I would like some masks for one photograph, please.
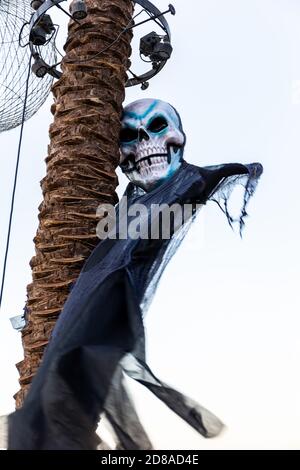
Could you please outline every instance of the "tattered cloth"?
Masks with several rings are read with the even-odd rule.
[[[118,448],[129,449],[151,449],[151,444],[139,420],[132,401],[126,389],[123,372],[145,386],[172,410],[206,438],[217,435],[222,429],[222,422],[209,411],[155,377],[146,362],[143,317],[164,268],[185,235],[189,222],[168,239],[149,240],[137,239],[107,239],[100,242],[86,263],[74,287],[71,292],[56,326],[42,363],[27,395],[23,407],[9,416],[9,449],[96,449],[99,442],[96,430],[100,415],[104,413],[112,426],[118,441]],[[142,204],[150,210],[152,204],[180,204],[191,203],[204,204],[209,200],[215,200],[226,214],[230,224],[237,222],[243,227],[247,204],[254,191],[262,170],[261,164],[230,164],[202,168],[183,162],[182,166],[169,180],[147,194],[130,182],[125,193],[129,206],[134,203]],[[227,203],[231,191],[238,183],[245,187],[241,212],[238,219],[233,219],[229,214]]]

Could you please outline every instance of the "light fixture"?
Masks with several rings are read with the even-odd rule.
[[[32,66],[32,72],[39,78],[43,78],[48,72],[49,68],[48,66],[42,58],[37,54],[34,57],[35,60]]]
[[[154,48],[160,41],[160,36],[155,32],[151,32],[141,38],[140,43],[140,53],[147,57],[150,57],[154,50]]]
[[[31,2],[31,6],[34,10],[38,10],[40,7],[44,2],[44,0],[32,0]]]
[[[70,12],[72,16],[73,19],[78,21],[83,19],[86,18],[87,14],[87,8],[86,4],[84,0],[73,0],[70,5]]]
[[[167,36],[162,37],[155,32],[152,32],[141,38],[140,43],[140,51],[144,56],[149,57],[152,62],[158,62],[165,61],[169,59],[172,53],[173,49],[171,44]]]
[[[140,42],[140,55],[150,58],[147,60],[143,60],[151,65],[148,70],[140,75],[136,75],[131,69],[130,64],[128,64],[128,70],[132,77],[127,77],[126,87],[141,85],[143,89],[147,88],[149,80],[158,74],[163,68],[172,54],[171,33],[169,25],[165,17],[168,14],[175,15],[176,11],[173,5],[169,4],[168,9],[162,12],[149,0],[133,0],[133,4],[137,4],[143,9],[140,13],[145,12],[148,17],[138,22],[130,21],[126,27],[122,30],[121,34],[125,34],[132,29],[148,23],[149,22],[155,22],[163,31],[162,35],[153,32],[143,37]],[[31,16],[29,23],[29,27],[30,33],[28,42],[32,55],[47,56],[40,52],[40,47],[54,44],[56,40],[56,30],[47,12],[53,7],[58,8],[75,21],[78,25],[88,14],[87,2],[84,0],[73,0],[69,2],[69,12],[61,6],[66,0],[27,0],[35,11]],[[62,72],[57,68],[61,62],[55,63],[48,63],[44,64],[39,74],[45,73],[45,65],[49,68],[46,72],[58,80],[62,75]],[[104,49],[109,49],[120,38],[118,37]],[[81,61],[81,62],[90,61],[90,57]],[[97,51],[96,56],[102,54],[102,51]]]
[[[37,25],[31,30],[30,35],[30,40],[33,44],[37,46],[41,46],[45,44],[47,40],[47,36],[45,30]]]
[[[47,35],[51,34],[51,33],[56,30],[51,19],[50,15],[46,14],[44,14],[32,29],[30,33],[30,40],[33,44],[37,46],[41,46],[45,44],[47,41]]]
[[[173,49],[172,45],[170,43],[165,37],[163,42],[160,42],[155,45],[154,50],[150,57],[151,57],[152,61],[159,61],[164,60],[164,61],[168,60],[171,56]]]
[[[41,17],[41,18],[37,24],[44,29],[47,34],[51,34],[55,29],[54,25],[50,16],[51,15],[45,14]]]

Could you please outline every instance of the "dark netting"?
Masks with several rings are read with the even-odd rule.
[[[30,58],[30,47],[25,45],[28,43],[29,29],[28,24],[21,30],[24,24],[29,21],[33,10],[31,9],[29,0],[0,0],[0,132],[14,128],[21,124],[24,102],[28,65]],[[34,115],[45,101],[50,91],[53,79],[49,74],[40,79],[31,73],[29,81],[28,97],[25,118],[26,120]],[[50,39],[47,45],[41,47],[41,55],[46,62],[52,64],[56,61],[54,45],[54,40]],[[19,42],[20,31],[21,32],[20,43]]]

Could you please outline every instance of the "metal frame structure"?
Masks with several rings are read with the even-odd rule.
[[[148,0],[133,0],[133,3],[140,5],[145,10],[149,13],[149,18],[141,22],[129,27],[124,30],[124,33],[129,30],[134,28],[149,21],[155,21],[165,33],[164,41],[171,44],[171,31],[165,16],[168,12],[175,16],[175,9],[173,5],[169,5],[169,9],[161,14],[159,9]],[[156,61],[149,61],[153,67],[143,75],[138,76],[131,72],[134,77],[127,80],[126,87],[129,87],[141,84],[143,89],[148,88],[148,81],[158,74],[165,65],[168,59]],[[30,36],[33,29],[39,22],[44,15],[53,7],[62,8],[58,5],[67,0],[45,0],[43,4],[38,8],[32,16],[29,24]],[[58,64],[48,64],[42,61],[44,66],[47,70],[47,72],[55,78],[59,78],[63,74],[56,68]],[[29,39],[29,45],[32,54],[35,59],[42,60],[39,53],[39,46],[37,46]]]

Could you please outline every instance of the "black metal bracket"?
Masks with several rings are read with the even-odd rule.
[[[140,5],[145,10],[149,13],[149,18],[136,24],[127,27],[124,31],[125,32],[146,23],[150,21],[155,21],[155,23],[159,25],[164,32],[164,40],[171,43],[171,32],[167,21],[164,15],[170,13],[174,16],[176,12],[174,6],[170,4],[168,10],[162,12],[148,0],[133,0],[133,3]],[[147,82],[159,73],[165,65],[168,59],[152,62],[150,61],[152,66],[151,70],[139,76],[132,73],[133,78],[127,80],[126,87],[129,87],[142,84],[142,89],[147,89]],[[29,24],[30,34],[48,10],[55,6],[63,11],[69,16],[71,15],[61,7],[60,3],[67,1],[68,0],[45,0],[41,6],[35,12],[32,16]],[[48,68],[47,72],[55,78],[59,78],[63,74],[56,68],[58,64],[45,64]],[[30,39],[29,44],[33,57],[39,57],[39,46],[35,45]],[[73,20],[79,23],[80,21]]]

